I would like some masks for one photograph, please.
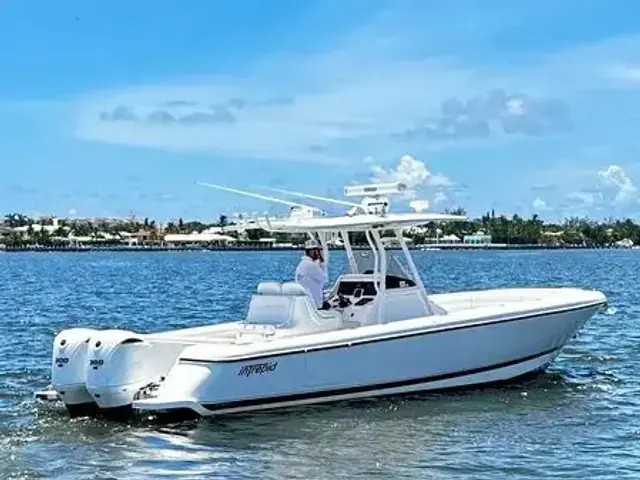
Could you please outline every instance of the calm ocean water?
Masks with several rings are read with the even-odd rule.
[[[81,325],[155,331],[234,319],[244,314],[249,295],[259,281],[291,279],[299,254],[291,252],[113,253],[0,254],[0,478],[58,478],[62,479],[117,478],[241,478],[245,479],[318,478],[545,478],[640,478],[640,251],[504,251],[500,252],[416,252],[415,257],[428,289],[435,292],[503,286],[572,285],[600,289],[609,297],[610,309],[594,317],[545,374],[509,387],[301,408],[278,412],[160,426],[130,426],[86,419],[69,420],[62,410],[37,405],[31,394],[48,383],[51,340],[60,329]],[[344,261],[342,254],[333,254],[331,270],[335,276]]]

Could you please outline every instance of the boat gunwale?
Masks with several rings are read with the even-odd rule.
[[[235,363],[301,354],[356,346],[414,337],[488,326],[496,325],[562,313],[572,312],[594,308],[597,309],[607,305],[607,300],[582,305],[567,307],[549,311],[538,312],[504,318],[484,320],[458,325],[442,325],[416,331],[404,332],[371,338],[347,340],[340,343],[300,347],[279,351],[265,353],[259,352],[253,354],[230,357],[206,358],[178,357],[178,363],[212,364],[225,363]]]

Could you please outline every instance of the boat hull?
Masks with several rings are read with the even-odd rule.
[[[200,346],[186,349],[166,379],[153,394],[133,401],[134,410],[144,412],[164,412],[186,408],[205,416],[287,407],[298,405],[464,387],[513,379],[544,368],[556,358],[562,348],[597,310],[602,304],[593,304],[542,314],[524,315],[475,324],[434,328],[384,338],[361,340],[339,345],[328,345],[304,351],[291,351],[280,354],[228,360],[208,360],[202,356]]]

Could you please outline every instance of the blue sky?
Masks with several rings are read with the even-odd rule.
[[[54,215],[117,216],[133,213],[165,220],[177,217],[208,219],[240,211],[276,211],[272,206],[194,185],[196,180],[244,188],[271,186],[337,196],[346,183],[401,179],[410,185],[415,198],[429,199],[434,210],[461,206],[474,216],[489,210],[555,219],[573,215],[639,217],[640,139],[640,4],[632,0],[498,1],[275,0],[226,2],[209,0],[112,2],[4,0],[0,10],[0,210]],[[397,208],[407,207],[407,199],[400,199]]]

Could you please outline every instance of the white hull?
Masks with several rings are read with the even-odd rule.
[[[169,411],[177,409],[190,409],[202,416],[208,416],[266,410],[314,404],[398,395],[420,392],[437,391],[508,381],[545,368],[558,355],[559,351],[554,351],[521,362],[491,369],[486,371],[465,374],[451,378],[433,379],[418,383],[394,387],[378,388],[366,386],[366,390],[348,393],[323,394],[319,396],[314,395],[307,398],[302,398],[228,408],[218,408],[212,411],[196,401],[170,402],[163,403],[158,402],[139,404],[134,403],[134,407],[144,411]]]
[[[559,354],[560,350],[599,306],[590,306],[547,315],[538,315],[481,325],[442,329],[430,329],[394,339],[365,341],[303,353],[292,353],[234,361],[209,361],[197,355],[201,347],[194,347],[185,351],[155,397],[133,401],[133,408],[144,411],[165,411],[174,409],[189,408],[204,416],[276,408],[295,405],[460,387],[511,379],[545,367]],[[240,372],[250,364],[275,364],[273,370],[247,377]]]
[[[509,380],[546,367],[587,321],[607,301],[601,293],[577,289],[505,289],[436,295],[431,296],[444,313],[357,327],[351,325],[300,334],[285,329],[274,334],[272,330],[248,329],[239,322],[147,335],[118,330],[101,331],[78,329],[61,332],[56,339],[54,355],[53,376],[53,387],[71,411],[80,402],[92,403],[104,411],[124,408],[142,412],[172,413],[187,409],[204,416],[279,408],[307,404],[453,388]],[[411,290],[406,290],[400,298],[404,305]],[[66,346],[60,347],[61,339],[67,339]]]

